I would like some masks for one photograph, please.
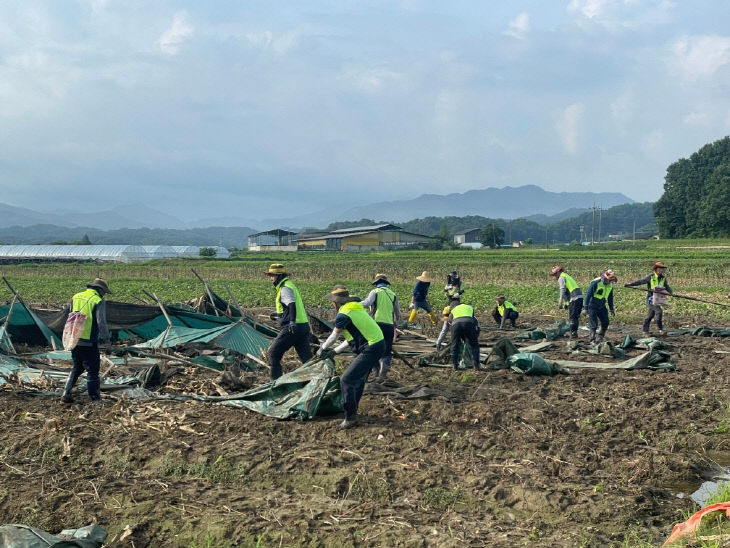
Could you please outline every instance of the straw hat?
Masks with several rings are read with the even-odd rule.
[[[499,301],[503,301],[506,300],[505,296],[502,294],[498,294],[495,298],[495,300]]]
[[[432,280],[428,272],[429,271],[423,271],[421,275],[416,277],[417,280],[424,282],[432,282]]]
[[[105,293],[112,294],[106,281],[100,278],[95,278],[91,283],[87,284],[87,288],[97,289],[101,290]]]
[[[275,263],[270,265],[268,270],[263,273],[266,274],[274,274],[272,275],[286,274],[286,272],[283,264],[277,263]]]
[[[559,276],[565,269],[563,266],[557,265],[551,269],[550,275],[553,276]]]
[[[653,265],[652,270],[655,271],[659,268],[667,268],[665,264],[663,262],[659,261],[660,262],[657,262]]]
[[[350,302],[359,301],[359,299],[355,297],[351,297],[347,288],[341,285],[333,287],[333,291],[326,295],[326,298],[331,301],[337,303],[342,304]]]
[[[390,285],[390,283],[387,278],[385,274],[379,273],[377,274],[376,274],[372,282],[372,285],[376,285],[380,282]]]

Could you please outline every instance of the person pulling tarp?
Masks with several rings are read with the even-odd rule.
[[[643,323],[642,330],[644,336],[647,337],[651,335],[649,331],[651,321],[656,317],[656,324],[658,329],[659,335],[664,335],[663,324],[663,307],[668,306],[668,296],[672,296],[673,292],[668,283],[665,273],[667,267],[661,262],[656,262],[652,268],[652,273],[638,280],[624,284],[624,287],[632,287],[645,285],[647,289],[647,299],[648,311]]]
[[[383,333],[385,345],[385,352],[378,366],[372,368],[377,380],[385,380],[392,360],[392,347],[396,337],[396,328],[400,315],[400,307],[398,298],[390,288],[390,284],[386,275],[380,273],[375,275],[372,283],[375,287],[360,304],[366,308],[370,308],[371,314]]]
[[[307,314],[299,290],[289,279],[284,266],[279,263],[273,263],[264,273],[272,283],[276,291],[274,316],[278,321],[280,331],[270,346],[267,354],[270,368],[270,374],[272,381],[282,375],[281,359],[286,351],[294,347],[303,364],[312,358],[312,351],[310,347],[310,330]]]
[[[357,425],[357,411],[367,378],[372,368],[377,365],[385,350],[384,336],[380,328],[373,318],[368,315],[357,297],[351,297],[346,287],[336,285],[326,298],[331,301],[337,313],[332,333],[317,351],[317,356],[326,358],[342,352],[348,347],[358,355],[347,367],[340,380],[345,418],[339,428],[346,429]],[[328,348],[336,342],[341,333],[346,340],[332,351]]]

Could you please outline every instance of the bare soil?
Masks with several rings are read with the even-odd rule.
[[[581,370],[570,376],[528,377],[505,371],[458,371],[428,367],[411,369],[396,360],[390,378],[404,386],[427,386],[445,395],[433,399],[406,400],[366,394],[361,401],[361,427],[339,431],[340,416],[304,422],[273,420],[252,412],[197,402],[107,400],[95,406],[84,397],[67,407],[51,396],[35,396],[17,385],[0,389],[0,522],[32,525],[50,532],[95,522],[109,531],[108,546],[534,546],[632,546],[631,539],[662,543],[674,524],[695,508],[690,500],[676,495],[701,481],[704,473],[730,452],[730,383],[724,369],[730,365],[730,352],[730,339],[668,337],[676,372]],[[218,374],[188,367],[177,378],[176,393],[186,383],[199,389]],[[619,343],[627,331],[613,325],[607,340]],[[546,358],[568,359],[559,341]],[[495,340],[505,333],[485,331],[482,341]],[[529,318],[521,323],[546,323],[544,318]],[[263,370],[255,381],[267,380]]]

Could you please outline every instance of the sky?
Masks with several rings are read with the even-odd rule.
[[[531,0],[517,1],[335,0],[279,1],[63,0],[11,0],[0,3],[0,202],[36,209],[99,209],[140,202],[181,218],[228,216],[264,219],[432,194],[445,194],[483,188],[534,184],[551,191],[618,191],[639,202],[659,199],[667,165],[730,133],[730,2],[719,0]]]

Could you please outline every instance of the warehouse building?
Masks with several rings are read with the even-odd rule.
[[[340,229],[321,235],[297,238],[298,250],[358,251],[372,251],[403,248],[409,246],[425,245],[433,241],[430,237],[405,231],[401,227],[391,224],[382,224],[378,225],[355,227]]]

